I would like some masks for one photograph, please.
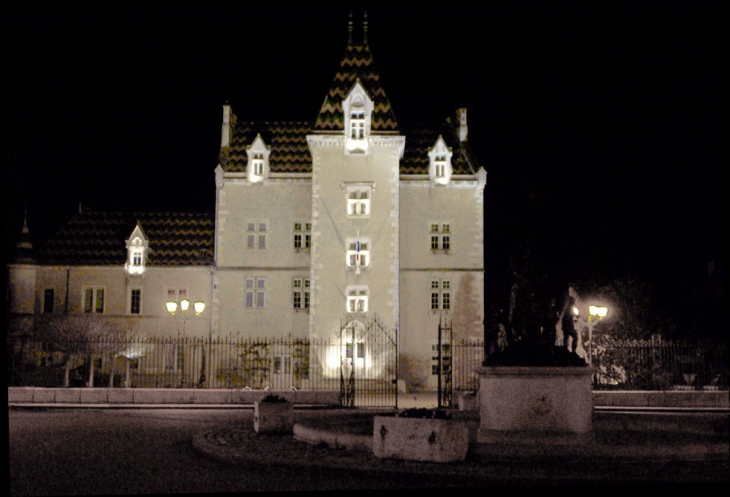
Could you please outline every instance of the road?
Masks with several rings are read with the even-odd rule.
[[[472,479],[448,480],[439,475],[377,474],[356,471],[325,470],[267,465],[235,465],[208,459],[193,449],[191,442],[194,434],[217,427],[242,423],[250,431],[253,424],[251,410],[167,409],[9,409],[10,495],[82,495],[210,493],[293,490],[403,489],[527,485],[554,483],[606,484],[621,482],[647,482],[728,481],[727,463],[698,463],[624,464],[617,462],[595,463],[587,467],[553,473],[560,465],[558,461],[533,461],[529,464],[491,464]]]

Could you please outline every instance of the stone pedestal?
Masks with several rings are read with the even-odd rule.
[[[419,461],[442,462],[457,462],[464,461],[468,450],[469,442],[469,436],[467,424],[463,422],[454,420],[434,419],[403,418],[384,416],[376,416],[374,421],[373,442],[373,452],[376,457]]]
[[[294,424],[293,404],[289,402],[276,402],[256,401],[254,404],[254,428],[257,433],[292,433]]]
[[[592,439],[592,416],[593,410],[592,381],[593,367],[542,367],[494,366],[476,368],[480,378],[479,408],[480,412],[479,443],[496,443],[500,442],[537,444],[541,443],[558,444],[581,443]]]

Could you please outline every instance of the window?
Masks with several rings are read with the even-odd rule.
[[[252,162],[253,174],[259,176],[263,176],[264,170],[264,157],[263,153],[254,153],[253,156]]]
[[[364,343],[355,343],[357,344],[350,343],[346,343],[346,358],[352,359],[355,351],[357,352],[357,359],[364,359]]]
[[[137,288],[131,288],[130,291],[130,298],[129,303],[130,301],[129,314],[139,315],[141,312],[141,289]]]
[[[187,289],[179,287],[168,287],[166,291],[167,297],[166,302],[178,302],[187,299]]]
[[[451,284],[450,280],[431,280],[430,287],[430,309],[433,311],[443,310],[447,311],[451,309],[452,305],[451,298]]]
[[[308,310],[310,307],[310,278],[293,278],[293,308],[296,310]]]
[[[104,313],[104,302],[105,290],[101,287],[87,287],[83,289],[84,295],[84,313],[97,313],[99,314]]]
[[[350,125],[350,138],[353,139],[361,140],[365,138],[365,112],[363,108],[360,107],[355,109],[351,112]]]
[[[450,242],[451,232],[449,223],[430,223],[430,249],[433,251],[443,251],[448,252],[451,248]]]
[[[347,189],[347,211],[348,217],[368,217],[370,214],[370,202],[372,186],[349,186]]]
[[[250,308],[257,307],[261,308],[265,307],[266,297],[266,280],[262,277],[248,277],[245,281],[245,307]]]
[[[44,294],[43,313],[53,313],[54,307],[54,289],[50,288],[44,290]]]
[[[369,294],[368,287],[364,286],[351,286],[347,288],[347,312],[354,313],[366,313],[368,310],[368,300]]]
[[[294,241],[293,245],[294,249],[298,250],[303,249],[311,249],[311,223],[295,222],[294,225]]]
[[[438,178],[442,178],[446,177],[446,169],[447,159],[445,155],[439,155],[434,158],[435,170],[435,176]]]
[[[247,249],[263,249],[267,248],[267,233],[268,223],[265,221],[251,221],[247,223],[246,246]]]
[[[357,269],[370,267],[369,247],[370,243],[369,239],[356,239],[348,238],[346,241],[347,245],[346,258],[346,264],[349,269]]]

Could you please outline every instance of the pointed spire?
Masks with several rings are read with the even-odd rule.
[[[19,263],[34,263],[35,259],[33,253],[33,249],[27,224],[27,202],[25,203],[24,214],[23,227],[21,231],[21,235],[16,244],[16,252],[14,262]]]
[[[348,46],[349,48],[352,44],[353,20],[352,22],[352,10],[351,10],[349,15],[348,30]]]
[[[367,11],[364,12],[363,31],[363,45],[366,46],[368,45],[368,39],[367,32],[368,28],[367,17]]]

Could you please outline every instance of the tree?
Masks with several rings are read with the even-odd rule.
[[[44,334],[54,347],[65,354],[64,388],[70,385],[70,372],[73,362],[81,357],[87,359],[89,370],[88,386],[93,386],[94,372],[94,360],[104,355],[113,355],[119,352],[137,335],[134,328],[125,327],[108,319],[90,314],[79,314],[60,317],[52,319],[46,324]]]

